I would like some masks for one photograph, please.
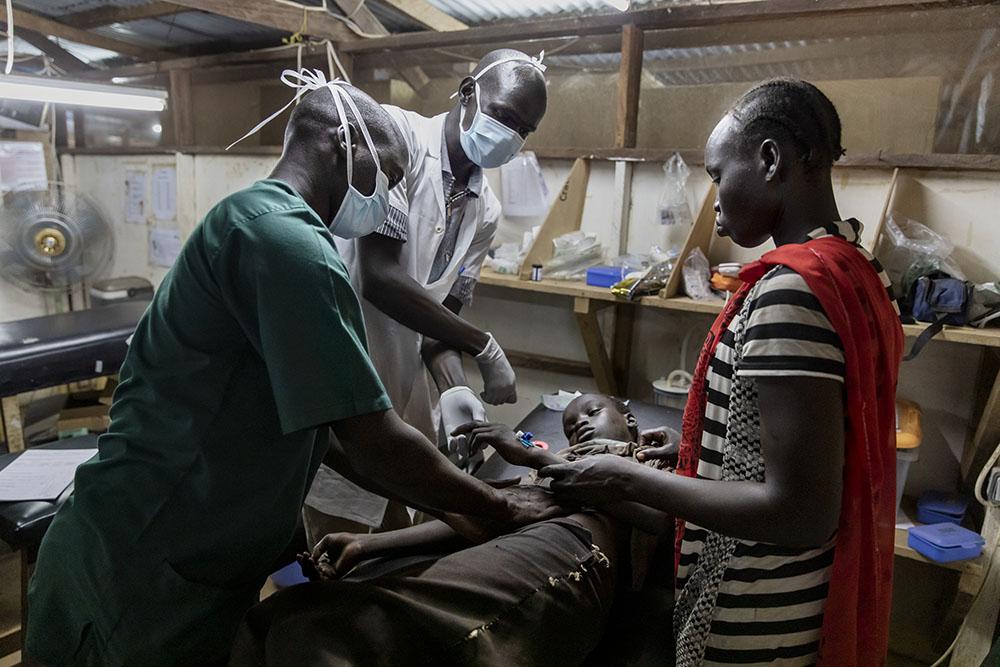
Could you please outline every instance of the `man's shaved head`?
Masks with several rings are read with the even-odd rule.
[[[303,143],[323,145],[328,142],[339,144],[346,139],[341,132],[341,119],[331,90],[325,88],[312,91],[303,96],[291,115],[285,133],[285,146]],[[380,105],[364,92],[352,86],[342,84],[341,88],[348,92],[358,109],[376,147],[382,169],[389,178],[391,188],[400,180],[406,160],[406,150],[404,141],[396,124]],[[344,108],[350,128],[352,144],[355,154],[355,170],[362,163],[370,161],[369,151],[353,111],[345,102]],[[371,191],[363,188],[359,188],[363,192]]]
[[[341,128],[341,118],[331,90],[324,88],[307,93],[293,110],[285,131],[283,155],[276,170],[295,173],[325,189],[324,204],[317,203],[314,207],[329,223],[336,214],[347,191],[347,142],[351,142],[353,174],[351,185],[366,197],[375,191],[376,166],[353,111],[345,102],[344,109],[349,129],[347,134]],[[408,158],[405,142],[396,124],[383,108],[365,93],[351,86],[343,85],[358,109],[375,147],[381,168],[387,177],[391,189],[402,179]]]
[[[460,86],[459,103],[466,106],[474,105],[475,85],[474,77],[496,61],[517,58],[491,68],[478,79],[481,98],[480,107],[484,112],[525,137],[536,129],[545,113],[547,102],[546,84],[542,71],[525,61],[530,58],[526,53],[512,49],[497,49],[486,54],[469,77],[464,78]],[[474,114],[467,113],[464,127],[468,127]]]

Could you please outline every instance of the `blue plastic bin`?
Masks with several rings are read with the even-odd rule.
[[[981,554],[985,541],[981,535],[972,531],[952,523],[945,522],[931,525],[915,526],[909,529],[908,540],[909,546],[929,559],[936,562],[944,563],[975,558]]]

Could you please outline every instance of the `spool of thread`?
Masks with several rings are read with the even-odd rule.
[[[531,281],[542,281],[542,268],[543,268],[541,264],[533,264],[531,272]]]

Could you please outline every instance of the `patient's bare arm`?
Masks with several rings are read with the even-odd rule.
[[[415,555],[438,553],[449,553],[469,546],[473,543],[462,537],[446,523],[436,520],[406,528],[387,532],[370,534],[336,533],[327,535],[316,545],[311,554],[302,554],[299,559],[307,576],[311,579],[329,580],[341,578],[363,561],[381,557],[403,557]]]

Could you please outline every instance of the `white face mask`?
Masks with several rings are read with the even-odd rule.
[[[480,100],[481,96],[478,80],[491,69],[502,64],[515,61],[530,64],[543,73],[546,68],[541,62],[544,56],[543,51],[538,58],[514,57],[499,60],[487,66],[475,78],[476,114],[468,129],[464,129],[465,119],[465,105],[460,110],[460,144],[471,161],[482,168],[495,168],[507,163],[522,149],[526,139],[517,132],[482,111]]]
[[[482,168],[497,168],[510,161],[523,147],[525,140],[520,134],[482,111],[480,104],[480,88],[477,81],[475,89],[476,101],[476,115],[468,129],[464,129],[465,106],[461,107],[460,118],[461,131],[460,138],[461,146],[471,161]]]
[[[297,101],[306,91],[324,88],[329,89],[337,107],[343,133],[346,143],[346,163],[348,188],[343,200],[328,228],[333,234],[342,238],[355,238],[372,233],[386,219],[388,212],[388,178],[382,170],[374,142],[355,102],[343,87],[347,82],[341,80],[327,81],[325,75],[319,70],[284,70],[281,77],[283,83],[297,89],[295,96],[283,107],[261,122],[241,138],[231,144],[228,149],[255,133]],[[354,157],[350,131],[344,102],[352,111],[376,167],[375,186],[371,195],[362,195],[353,185],[353,167]]]

